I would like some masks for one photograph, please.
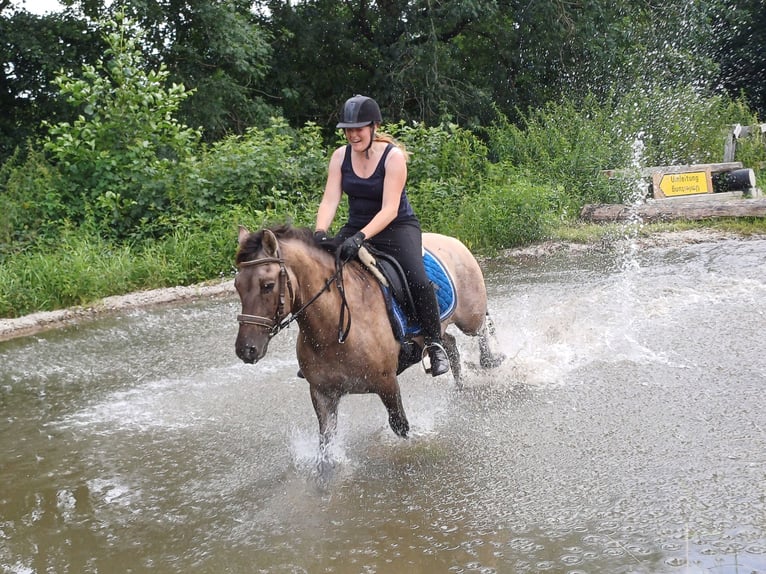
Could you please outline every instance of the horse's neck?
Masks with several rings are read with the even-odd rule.
[[[283,255],[290,270],[295,278],[295,297],[292,312],[296,312],[308,303],[324,289],[323,293],[317,297],[302,314],[309,317],[319,314],[333,313],[337,314],[340,304],[340,298],[333,280],[331,288],[324,288],[335,273],[334,263],[329,257],[319,256],[308,248],[298,244],[289,244],[284,251]]]

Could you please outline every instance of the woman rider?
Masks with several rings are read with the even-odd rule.
[[[341,112],[341,120],[336,127],[344,130],[348,144],[336,149],[330,160],[326,185],[316,216],[315,235],[320,240],[326,238],[344,192],[348,197],[349,213],[348,220],[336,236],[341,257],[345,261],[354,257],[365,239],[375,248],[395,258],[404,271],[413,299],[418,322],[424,335],[425,347],[429,354],[432,375],[437,376],[450,371],[449,362],[441,341],[441,326],[437,300],[423,264],[422,235],[421,227],[406,194],[408,152],[388,135],[376,132],[383,120],[378,104],[370,97],[356,95],[346,101]]]

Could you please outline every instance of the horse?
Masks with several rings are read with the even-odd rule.
[[[308,382],[313,406],[319,423],[320,450],[324,452],[336,431],[339,400],[346,394],[377,393],[386,408],[390,427],[399,437],[407,437],[410,428],[402,403],[397,375],[412,363],[400,364],[401,341],[394,335],[384,294],[378,279],[355,259],[343,264],[315,243],[311,229],[282,225],[252,233],[244,227],[239,228],[235,285],[243,310],[238,316],[239,328],[235,345],[237,356],[245,363],[255,363],[265,356],[271,338],[294,320],[299,326],[296,348],[300,373]],[[454,310],[442,323],[443,340],[455,381],[460,385],[461,365],[455,337],[443,330],[452,323],[466,335],[479,336],[480,366],[489,368],[498,366],[505,357],[490,350],[491,322],[488,315],[486,287],[480,266],[466,246],[455,238],[433,233],[423,233],[423,246],[440,260],[453,279],[457,296]]]

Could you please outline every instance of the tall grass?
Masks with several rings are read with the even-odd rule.
[[[162,239],[138,246],[109,243],[98,236],[81,230],[65,234],[58,245],[46,251],[22,253],[0,264],[0,317],[13,317],[44,310],[51,310],[73,306],[87,306],[104,297],[145,289],[191,284],[233,275],[233,261],[236,245],[236,227],[229,220],[203,229],[195,227],[192,222]]]

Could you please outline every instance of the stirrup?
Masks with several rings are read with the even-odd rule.
[[[442,344],[438,342],[433,342],[424,345],[421,355],[421,364],[423,367],[426,374],[432,374],[432,370],[433,366],[430,359],[429,349],[435,347],[441,350],[444,354],[448,362],[448,366],[447,370],[432,376],[438,376],[442,374],[445,374],[451,370],[451,366],[449,364],[449,356]],[[424,360],[426,355],[429,355],[429,365],[427,368]]]

